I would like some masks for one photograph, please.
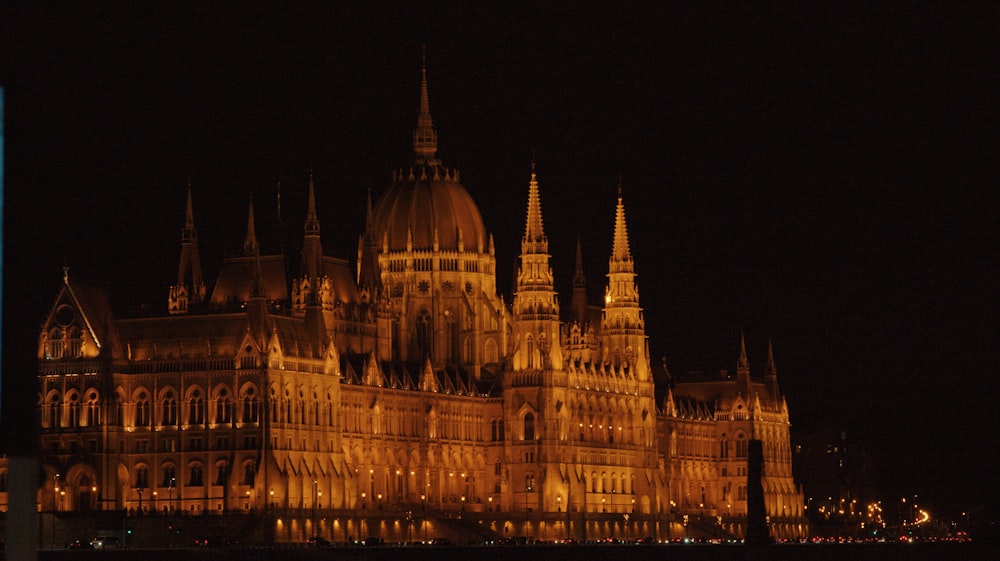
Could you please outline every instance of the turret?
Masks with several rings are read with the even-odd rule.
[[[514,370],[533,369],[562,369],[562,353],[559,337],[559,306],[549,259],[547,238],[544,233],[537,177],[533,165],[530,178],[525,231],[521,244],[520,265],[517,274],[513,309],[518,340],[513,363]]]
[[[626,368],[641,381],[651,380],[648,359],[647,339],[644,330],[644,319],[642,310],[639,305],[638,289],[636,285],[633,260],[630,252],[621,187],[619,185],[618,192],[611,256],[609,262],[608,283],[606,287],[601,329],[603,344],[606,354],[604,360],[616,369]]]

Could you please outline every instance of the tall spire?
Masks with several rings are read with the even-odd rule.
[[[622,188],[619,182],[618,190],[612,253],[611,259],[612,269],[624,272],[633,272],[632,257],[630,251],[627,230],[624,206],[622,200]]]
[[[586,280],[583,269],[582,260],[582,248],[580,240],[578,236],[576,246],[576,264],[573,279],[572,305],[571,310],[575,321],[582,326],[588,322],[588,309],[586,287]]]
[[[364,232],[359,241],[358,260],[358,286],[377,291],[381,286],[381,277],[379,273],[378,254],[378,246],[374,231],[374,223],[371,193],[369,188],[366,201],[366,218]]]
[[[531,169],[531,174],[529,184],[529,192],[525,233],[522,242],[522,251],[528,253],[547,253],[547,239],[543,230],[543,224],[539,193],[539,189],[534,162],[532,162]]]
[[[310,170],[309,178],[307,216],[305,222],[305,235],[320,235],[320,224],[317,217],[315,199],[315,192],[313,176],[312,172]]]
[[[749,369],[749,364],[745,346],[745,341],[744,336],[741,332],[740,343],[740,352],[738,360],[737,368],[745,370],[745,369]]]
[[[308,190],[307,215],[305,219],[302,258],[300,269],[300,276],[309,279],[314,293],[317,287],[317,283],[323,272],[323,254],[320,236],[320,224],[316,213],[315,188],[312,172],[310,172]]]
[[[418,116],[417,126],[413,134],[414,162],[418,164],[436,165],[440,162],[435,158],[437,147],[437,135],[434,129],[429,107],[429,99],[427,83],[426,62],[426,54],[424,49],[422,60],[422,76],[420,96],[420,106]]]
[[[171,286],[168,301],[168,308],[171,314],[187,313],[189,303],[201,303],[205,296],[205,286],[203,281],[200,260],[198,252],[197,233],[194,223],[191,183],[189,179],[187,187],[187,195],[184,225],[182,229],[181,252],[176,285]],[[186,282],[190,270],[191,279],[190,288]]]
[[[765,374],[771,376],[776,375],[776,367],[773,355],[772,343],[769,338],[768,343],[767,356],[765,368]]]
[[[197,236],[194,224],[192,197],[192,187],[189,179],[187,187],[187,197],[186,204],[185,221],[182,233],[182,243],[189,243],[195,240]]]
[[[248,221],[246,238],[244,244],[244,255],[249,256],[259,255],[259,247],[255,232],[255,227],[253,201],[252,194],[251,196],[248,214]]]

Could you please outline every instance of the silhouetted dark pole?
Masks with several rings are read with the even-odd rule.
[[[751,439],[748,444],[747,501],[747,530],[745,542],[748,545],[763,545],[772,543],[767,523],[762,484],[763,468],[762,440]]]

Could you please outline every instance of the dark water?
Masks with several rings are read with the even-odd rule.
[[[715,561],[790,561],[794,560],[839,561],[899,560],[906,561],[954,560],[963,561],[1000,561],[1000,548],[972,543],[968,544],[882,544],[860,545],[779,545],[756,547],[732,545],[601,545],[579,546],[554,545],[548,546],[434,546],[403,548],[395,547],[360,547],[319,550],[296,547],[265,549],[204,549],[81,551],[44,551],[39,554],[39,561],[113,561],[117,560],[172,561],[230,560],[237,561],[439,561],[449,559],[477,561],[549,561],[558,560],[587,561]]]

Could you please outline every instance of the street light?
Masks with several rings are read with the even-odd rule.
[[[426,525],[426,520],[427,516],[426,511],[426,494],[421,494],[421,498],[423,514],[422,520],[423,538],[426,542],[426,534],[427,530]]]
[[[58,495],[60,490],[59,485],[59,481],[60,474],[56,473],[53,478],[54,482],[53,503],[53,511],[58,511],[58,503],[57,505]]]
[[[169,493],[169,503],[168,508],[172,514],[176,509],[176,508],[173,502],[173,494],[175,483],[175,478],[171,476],[170,482],[169,489],[168,487]]]

